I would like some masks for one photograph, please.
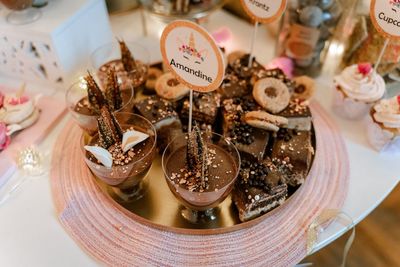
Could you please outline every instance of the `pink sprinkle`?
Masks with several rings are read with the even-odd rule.
[[[397,96],[397,101],[400,106],[400,95]]]
[[[23,104],[29,101],[29,97],[27,96],[23,96],[19,98],[12,98],[7,102],[11,105],[16,105]]]
[[[369,63],[359,63],[358,65],[358,69],[359,73],[360,73],[364,76],[368,75],[372,69],[372,65]]]

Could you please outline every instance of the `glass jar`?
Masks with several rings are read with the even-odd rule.
[[[324,0],[289,0],[287,10],[282,20],[281,29],[278,38],[278,48],[277,50],[278,56],[285,56],[291,58],[294,62],[295,69],[294,72],[295,75],[307,75],[315,77],[319,75],[321,71],[325,53],[337,25],[344,12],[345,8],[352,5],[354,1]]]

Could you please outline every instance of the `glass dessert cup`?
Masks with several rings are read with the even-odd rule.
[[[135,70],[128,72],[124,69],[121,59],[122,55],[121,54],[119,43],[117,41],[110,43],[108,43],[96,49],[90,56],[91,65],[97,72],[97,74],[102,84],[105,80],[107,76],[107,70],[114,67],[118,77],[118,81],[122,87],[121,89],[132,86],[136,90],[144,87],[144,85],[147,79],[150,57],[148,50],[144,47],[136,43],[126,42],[127,47],[134,58],[137,67]]]
[[[97,133],[97,115],[88,112],[88,110],[79,112],[78,109],[78,104],[85,98],[87,98],[87,87],[85,82],[83,79],[79,81],[72,84],[66,93],[66,101],[68,109],[73,118],[83,131],[92,136]],[[120,112],[124,111],[127,112],[131,112],[134,104],[134,91],[133,87],[129,87],[121,90],[122,100],[122,107],[114,112]]]
[[[32,8],[32,4],[33,0],[0,0],[0,2],[4,4],[4,6],[11,10],[13,10],[7,15],[6,19],[8,23],[16,25],[20,25],[27,24],[33,22],[37,20],[41,17],[42,13],[38,9]]]
[[[105,166],[94,161],[90,157],[90,153],[85,150],[84,146],[95,144],[98,140],[98,133],[92,137],[82,135],[81,140],[81,148],[85,162],[93,174],[103,182],[111,187],[114,192],[119,198],[119,202],[132,202],[142,198],[148,188],[144,180],[146,177],[152,165],[153,160],[156,155],[156,131],[154,127],[148,120],[141,116],[132,113],[124,112],[119,112],[114,115],[124,131],[132,127],[136,130],[143,132],[149,135],[149,138],[143,142],[148,142],[144,149],[143,153],[140,153],[140,158],[136,159],[125,165],[114,165],[110,168],[105,167]]]
[[[217,151],[217,156],[219,153],[218,162],[226,162],[218,166],[213,164],[209,167],[216,172],[218,169],[222,175],[218,176],[209,175],[209,177],[219,178],[214,180],[218,186],[212,186],[203,192],[199,192],[191,191],[186,188],[179,182],[174,182],[173,176],[178,160],[181,166],[186,163],[185,154],[186,156],[187,137],[185,134],[178,136],[169,143],[165,149],[162,156],[162,169],[167,183],[170,190],[182,205],[181,215],[187,220],[192,223],[200,223],[215,220],[217,215],[218,205],[223,202],[232,190],[239,173],[240,163],[240,155],[237,149],[231,142],[220,135],[215,133],[203,133],[204,140],[208,148]]]

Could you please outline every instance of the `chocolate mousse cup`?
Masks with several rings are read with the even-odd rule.
[[[121,144],[115,144],[108,149],[113,157],[113,164],[111,168],[106,167],[97,161],[89,152],[83,148],[87,145],[93,146],[99,143],[98,133],[92,137],[82,135],[81,140],[81,148],[85,162],[95,176],[110,187],[118,197],[117,201],[124,203],[136,201],[142,197],[146,193],[147,189],[146,177],[148,174],[155,156],[156,156],[156,131],[154,127],[148,120],[141,116],[136,114],[124,112],[119,112],[114,114],[123,131],[132,130],[140,131],[149,135],[147,139],[133,147],[132,153],[128,152],[127,155],[118,154],[114,148]]]
[[[187,161],[187,146],[188,140],[187,135],[183,134],[172,140],[167,146],[162,156],[162,167],[166,181],[172,193],[183,206],[181,210],[181,215],[191,223],[196,223],[205,222],[216,219],[216,209],[220,203],[224,201],[231,192],[238,176],[240,164],[240,155],[234,144],[219,134],[213,133],[207,136],[203,133],[202,135],[206,144],[209,156],[206,164],[208,168],[205,178],[207,184],[206,188],[199,188],[197,184],[186,174],[190,172]]]
[[[135,93],[143,89],[147,80],[149,66],[150,54],[146,48],[136,43],[126,42],[122,42],[126,45],[124,47],[127,49],[125,53],[121,52],[121,47],[117,40],[116,42],[108,43],[98,48],[91,54],[90,59],[92,67],[97,70],[97,74],[100,80],[101,84],[104,84],[106,80],[108,70],[111,68],[115,69],[117,77],[122,89],[133,86]]]
[[[88,99],[87,86],[83,79],[79,81],[72,84],[66,93],[66,101],[68,109],[73,118],[82,130],[91,136],[95,135],[97,132],[97,119],[98,114],[94,113],[92,109],[90,108]],[[131,112],[134,104],[134,91],[133,87],[122,90],[121,89],[122,107],[114,112]]]

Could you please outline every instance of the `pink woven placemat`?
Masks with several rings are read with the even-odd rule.
[[[55,147],[51,173],[51,187],[58,218],[66,230],[85,251],[103,264],[117,266],[209,266],[291,266],[302,260],[306,255],[306,232],[309,225],[320,212],[327,208],[340,209],[347,194],[349,173],[348,155],[342,138],[338,129],[323,109],[314,102],[312,106],[317,143],[317,151],[313,166],[306,182],[296,193],[287,204],[269,213],[265,219],[255,226],[229,233],[214,235],[188,235],[159,230],[142,224],[135,220],[136,215],[125,210],[107,195],[103,193],[84,164],[79,146],[80,130],[71,122],[66,126]]]

